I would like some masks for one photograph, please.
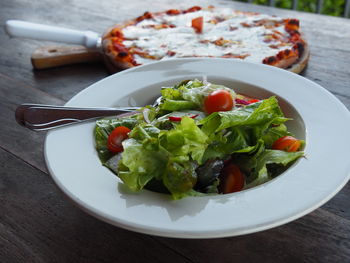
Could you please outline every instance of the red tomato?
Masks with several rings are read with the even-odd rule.
[[[207,96],[207,97],[204,101],[204,105],[205,111],[209,114],[220,111],[231,111],[234,106],[234,102],[232,97],[229,91],[225,90],[216,90]]]
[[[273,143],[272,148],[272,149],[276,150],[280,150],[290,152],[294,152],[298,151],[301,145],[301,141],[291,136],[285,136],[278,139]]]
[[[170,9],[165,12],[169,15],[177,15],[181,13],[178,9]]]
[[[218,188],[220,193],[226,194],[240,191],[244,188],[245,179],[243,174],[240,170],[238,166],[234,164],[227,164],[229,165],[225,166],[221,172],[219,179],[220,179],[220,183]]]
[[[109,152],[110,151],[114,153],[118,153],[123,151],[122,142],[124,140],[128,138],[128,134],[131,130],[128,128],[124,126],[121,126],[117,127],[109,134],[107,144]]]
[[[203,16],[192,19],[192,27],[195,29],[196,33],[202,33],[203,27],[203,17],[201,17]]]
[[[248,103],[250,104],[255,103],[261,101],[258,99],[251,99],[247,101],[249,102]]]

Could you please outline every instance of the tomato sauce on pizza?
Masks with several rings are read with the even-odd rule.
[[[307,63],[308,55],[307,44],[300,31],[299,20],[292,18],[283,18],[259,13],[238,11],[228,8],[216,8],[212,6],[204,8],[195,6],[185,10],[172,9],[162,12],[146,12],[140,17],[115,26],[106,33],[103,38],[103,47],[108,57],[120,68],[128,68],[164,59],[191,57],[207,57],[241,59],[249,62],[266,64],[287,69],[297,65],[295,72],[299,73]]]

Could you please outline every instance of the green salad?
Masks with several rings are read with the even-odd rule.
[[[102,163],[118,176],[131,191],[139,191],[143,188],[158,192],[170,194],[173,199],[179,199],[189,196],[198,196],[212,194],[224,194],[236,192],[262,184],[279,175],[299,158],[303,156],[304,141],[295,138],[287,129],[285,122],[290,120],[284,116],[276,98],[258,99],[236,94],[231,88],[194,79],[183,81],[172,87],[165,87],[161,89],[161,102],[156,106],[147,106],[128,116],[97,120],[94,132],[97,152]]]

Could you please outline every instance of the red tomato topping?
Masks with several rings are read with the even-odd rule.
[[[109,151],[114,153],[118,153],[123,151],[122,142],[123,141],[128,138],[128,134],[131,130],[128,128],[124,126],[121,126],[117,127],[109,134],[107,142],[108,149]]]
[[[119,53],[128,53],[128,49],[122,44],[118,42],[113,42],[113,46],[115,50]]]
[[[278,139],[273,143],[272,148],[272,149],[276,150],[280,150],[290,152],[294,152],[298,151],[301,145],[301,141],[291,136],[285,136]]]
[[[301,41],[301,36],[299,34],[295,33],[293,34],[292,34],[289,40],[294,43],[296,43]]]
[[[170,9],[166,11],[166,14],[171,15],[177,15],[181,13],[178,9]]]
[[[230,92],[226,90],[216,90],[207,96],[207,97],[204,101],[204,108],[207,113],[210,114],[214,112],[225,111],[231,111],[234,106],[234,102]]]
[[[220,183],[218,187],[219,192],[225,194],[241,191],[244,187],[245,179],[243,174],[240,170],[238,166],[234,164],[227,164],[229,165],[225,166],[221,172],[219,179],[220,179]]]
[[[112,35],[112,36],[123,39],[124,37],[122,30],[123,29],[118,28],[114,28],[111,33]]]
[[[300,23],[298,19],[286,19],[285,22],[285,30],[289,32],[290,31],[299,30],[299,25]]]
[[[203,27],[203,17],[201,17],[203,16],[192,19],[192,26],[196,32],[197,33],[202,33]]]
[[[202,8],[198,6],[194,6],[184,11],[184,13],[195,12],[201,10]]]

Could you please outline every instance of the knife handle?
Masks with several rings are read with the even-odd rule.
[[[103,61],[102,54],[94,49],[90,49],[83,46],[45,46],[37,49],[32,53],[31,60],[32,64],[35,69],[44,69],[62,66],[81,63],[89,63],[94,62]]]
[[[5,27],[7,34],[13,37],[19,37],[58,42],[60,42],[85,46],[89,48],[100,48],[101,40],[100,36],[96,33],[91,31],[82,31],[71,29],[63,28],[55,26],[51,26],[24,21],[18,20],[7,20]]]

